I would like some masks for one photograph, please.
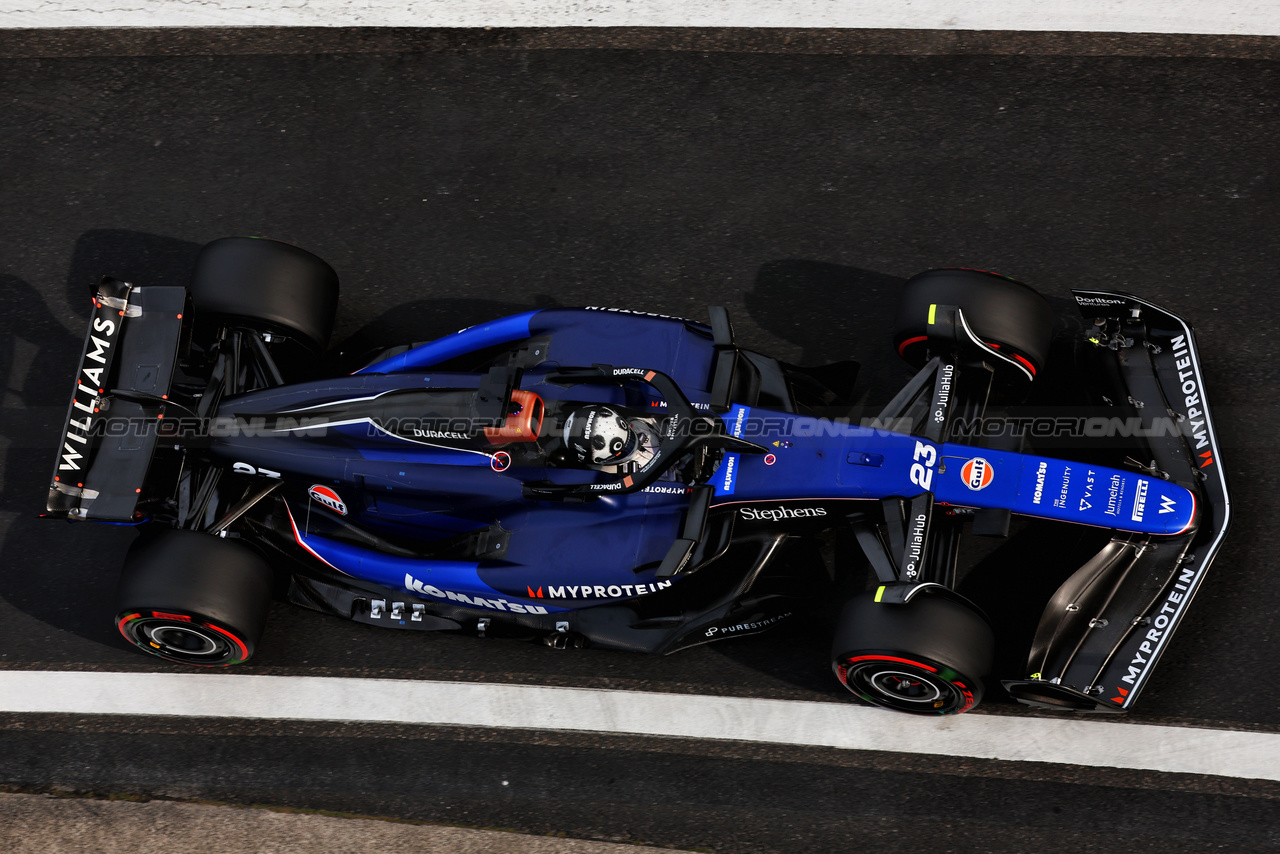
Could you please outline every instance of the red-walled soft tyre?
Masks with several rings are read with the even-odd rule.
[[[986,344],[995,345],[1000,353],[1023,364],[1033,376],[1042,369],[1047,359],[1055,323],[1055,313],[1042,296],[1032,288],[1015,280],[989,272],[964,269],[937,269],[921,273],[908,280],[902,288],[893,333],[893,342],[900,355],[916,368],[927,362],[927,330],[930,305],[958,305],[963,311],[966,321],[977,336]]]
[[[924,715],[943,715],[967,712],[980,702],[983,692],[982,678],[990,673],[995,638],[990,627],[981,615],[960,601],[934,594],[922,593],[906,604],[876,603],[871,592],[850,599],[841,615],[832,650],[833,668],[841,683],[865,702],[896,711]]]
[[[191,531],[173,530],[138,540],[126,557],[119,585],[116,625],[125,638],[143,651],[172,662],[200,666],[227,666],[242,663],[253,655],[265,625],[272,590],[272,571],[260,555],[239,543]]]

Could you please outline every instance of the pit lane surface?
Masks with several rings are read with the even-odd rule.
[[[1197,328],[1237,512],[1227,544],[1131,721],[1280,732],[1274,527],[1268,473],[1277,469],[1274,271],[1280,181],[1273,144],[1280,121],[1277,69],[1269,59],[783,53],[520,49],[519,34],[437,49],[294,55],[227,55],[225,40],[179,56],[27,56],[9,39],[0,66],[0,276],[7,307],[0,320],[4,458],[0,553],[0,664],[9,669],[168,671],[123,648],[108,620],[115,571],[131,536],[115,528],[42,523],[38,513],[87,314],[86,285],[105,272],[140,283],[181,283],[200,243],[230,233],[268,234],[313,249],[336,266],[344,283],[336,341],[350,352],[384,341],[418,340],[501,314],[546,305],[604,304],[702,318],[708,303],[727,304],[741,343],[802,364],[854,356],[863,361],[867,401],[884,400],[906,376],[886,341],[894,289],[909,274],[940,264],[999,269],[1032,283],[1063,307],[1070,286],[1128,289],[1187,316]],[[1070,841],[1086,850],[1274,847],[1274,785],[1179,775],[803,748],[475,729],[68,716],[5,716],[0,781],[16,786],[251,801],[724,850],[831,850],[853,839],[896,850],[955,833],[954,849],[1023,850],[1031,841]],[[278,605],[250,673],[474,681],[814,701],[841,699],[825,663],[824,626],[806,624],[660,659],[591,650],[557,652],[521,642],[378,631]],[[1083,534],[1029,526],[967,580],[971,592],[1007,609],[1005,675],[1018,675],[1020,648]],[[993,696],[983,708],[996,715],[1027,714]]]

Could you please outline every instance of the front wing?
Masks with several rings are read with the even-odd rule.
[[[1205,395],[1203,373],[1193,331],[1184,320],[1146,301],[1123,293],[1077,290],[1073,294],[1084,316],[1095,321],[1092,336],[1107,392],[1114,405],[1141,420],[1141,438],[1153,471],[1189,489],[1197,499],[1196,517],[1191,528],[1177,537],[1118,533],[1062,585],[1043,612],[1031,649],[1026,679],[1005,681],[1005,686],[1018,701],[1041,708],[1101,712],[1129,710],[1184,617],[1224,539],[1230,519],[1230,504],[1218,441]],[[1133,514],[1159,514],[1161,507],[1137,502]]]

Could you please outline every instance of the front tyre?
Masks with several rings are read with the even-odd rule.
[[[907,604],[876,603],[871,592],[852,598],[842,611],[833,647],[833,669],[841,683],[866,703],[909,714],[932,715],[960,714],[976,707],[983,695],[983,679],[991,670],[994,640],[990,626],[972,608],[959,601],[934,594],[920,594]]]
[[[903,285],[894,324],[893,342],[900,355],[915,368],[923,366],[931,355],[928,351],[928,319],[932,305],[957,305],[962,309],[967,323],[982,343],[1020,364],[1033,377],[1043,368],[1047,360],[1055,323],[1054,312],[1043,297],[1032,288],[1013,279],[985,271],[947,268],[926,271],[911,278]]]
[[[264,629],[272,586],[272,570],[258,554],[237,543],[191,531],[174,530],[138,540],[126,557],[118,590],[117,628],[128,641],[145,652],[176,663],[200,666],[226,666],[242,663],[252,656]]]

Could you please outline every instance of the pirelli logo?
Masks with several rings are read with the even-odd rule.
[[[1148,481],[1144,480],[1138,480],[1131,519],[1136,522],[1142,522],[1145,509],[1145,504],[1148,487]]]

